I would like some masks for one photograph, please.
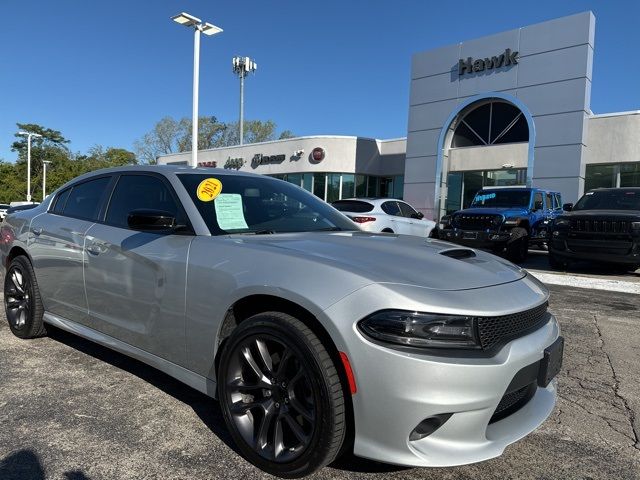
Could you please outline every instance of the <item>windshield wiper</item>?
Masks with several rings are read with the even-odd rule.
[[[257,235],[262,235],[275,234],[276,232],[275,230],[267,229],[263,229],[265,230],[250,231],[244,232],[240,232],[240,234]]]
[[[343,229],[339,227],[333,226],[334,227],[329,227],[311,230],[310,230],[311,232],[328,231],[343,231]]]

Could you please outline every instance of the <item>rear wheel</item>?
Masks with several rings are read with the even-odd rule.
[[[24,256],[18,256],[11,262],[6,274],[4,284],[4,300],[6,317],[13,334],[20,338],[26,339],[39,337],[46,334],[46,328],[43,322],[43,315],[44,311],[39,291],[32,266],[28,258]]]
[[[527,230],[523,228],[517,227],[511,230],[511,237],[506,247],[506,251],[508,259],[515,263],[523,262],[528,256],[529,238]]]
[[[283,477],[295,478],[307,475],[332,462],[338,455],[346,434],[345,401],[338,373],[332,359],[319,339],[304,323],[284,313],[269,312],[256,315],[241,323],[231,335],[223,348],[218,374],[219,396],[225,421],[237,445],[247,459],[266,472]]]

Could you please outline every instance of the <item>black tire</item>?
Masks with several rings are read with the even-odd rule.
[[[511,230],[511,237],[506,247],[506,255],[509,260],[515,263],[523,262],[528,256],[529,238],[527,230],[523,228],[517,227]]]
[[[568,266],[568,262],[566,260],[562,259],[559,257],[550,252],[549,252],[548,256],[548,260],[550,268],[554,270],[566,270]]]
[[[321,341],[304,323],[289,315],[277,312],[267,312],[252,316],[239,325],[224,344],[218,371],[218,392],[224,418],[233,438],[242,454],[252,463],[264,471],[285,478],[297,478],[310,474],[335,460],[341,450],[347,430],[344,393],[336,366]]]
[[[5,314],[12,333],[19,338],[28,339],[40,337],[46,335],[46,328],[43,319],[44,310],[34,271],[29,259],[24,256],[18,256],[11,261],[5,277],[4,286],[4,298]]]

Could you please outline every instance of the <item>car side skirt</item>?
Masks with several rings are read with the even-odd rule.
[[[45,311],[43,319],[47,323],[113,350],[140,361],[163,372],[179,381],[212,398],[217,398],[217,386],[215,381],[193,372],[181,366],[136,347],[104,334],[88,327],[50,313]]]

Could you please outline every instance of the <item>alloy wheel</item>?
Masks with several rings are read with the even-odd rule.
[[[4,297],[6,313],[8,321],[10,322],[14,329],[19,330],[25,327],[31,313],[30,281],[27,275],[17,266],[13,266],[8,272],[5,281]]]
[[[226,373],[225,398],[235,427],[246,443],[253,447],[254,451],[267,460],[279,463],[292,461],[302,455],[310,443],[316,429],[317,403],[310,378],[310,374],[296,351],[282,339],[266,334],[255,334],[247,337],[237,344],[231,354]]]

